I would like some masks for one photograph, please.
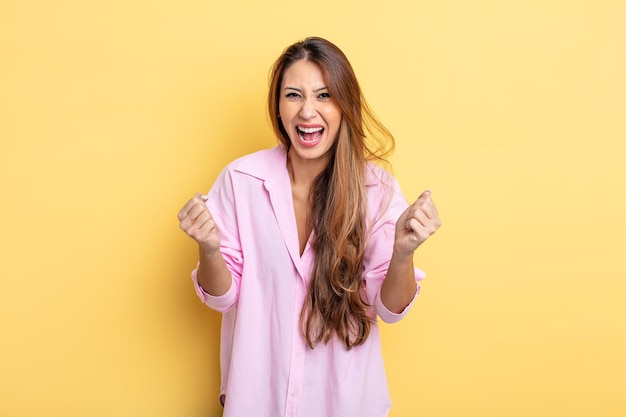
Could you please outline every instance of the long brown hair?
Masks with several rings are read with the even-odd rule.
[[[366,172],[368,161],[384,162],[394,147],[393,136],[376,118],[367,105],[352,67],[345,55],[337,46],[322,38],[310,37],[287,48],[272,67],[268,100],[269,115],[275,133],[287,150],[290,146],[290,139],[279,117],[280,92],[284,71],[297,61],[306,60],[317,64],[321,70],[331,95],[341,108],[342,116],[338,137],[332,149],[329,165],[317,177],[309,195],[313,216],[312,225],[314,232],[312,247],[315,252],[315,259],[307,296],[302,308],[301,325],[308,344],[312,349],[319,341],[327,343],[335,333],[348,349],[363,343],[369,335],[373,318],[369,315],[369,304],[360,296],[367,228]]]

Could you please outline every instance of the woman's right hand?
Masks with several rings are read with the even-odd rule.
[[[215,223],[206,205],[207,196],[197,193],[194,197],[185,204],[178,214],[178,219],[180,223],[180,227],[186,234],[192,238],[199,244],[200,248],[205,254],[210,255],[217,253],[220,248],[220,242]]]

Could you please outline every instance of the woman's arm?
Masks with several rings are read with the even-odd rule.
[[[427,190],[420,195],[418,199],[401,214],[396,224],[393,253],[386,276],[382,284],[380,296],[385,307],[390,311],[396,313],[402,312],[415,296],[416,286],[413,259],[414,251],[441,226],[437,210],[431,198],[431,191]]]
[[[197,193],[181,210],[178,214],[181,229],[199,244],[199,264],[197,274],[197,281],[205,292],[213,296],[219,296],[225,294],[231,286],[232,278],[220,250],[220,241],[215,223],[206,205],[206,197]]]

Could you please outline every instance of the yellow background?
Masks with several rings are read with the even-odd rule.
[[[285,46],[308,35],[325,36],[340,46],[351,60],[372,107],[398,140],[393,169],[410,200],[430,186],[445,224],[415,258],[428,275],[421,298],[406,320],[383,328],[384,348],[393,402],[391,417],[626,416],[626,263],[623,240],[626,233],[626,3],[622,1],[329,1],[307,2],[267,1],[61,0],[57,1],[1,0],[0,15],[0,417],[217,416],[219,316],[197,301],[188,275],[196,261],[196,246],[177,229],[176,212],[195,191],[207,191],[221,167],[239,155],[275,145],[264,110],[268,68]]]

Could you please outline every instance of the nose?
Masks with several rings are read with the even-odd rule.
[[[314,99],[315,98],[307,98],[302,101],[302,105],[299,113],[301,118],[308,120],[312,119],[317,114],[316,103]]]

